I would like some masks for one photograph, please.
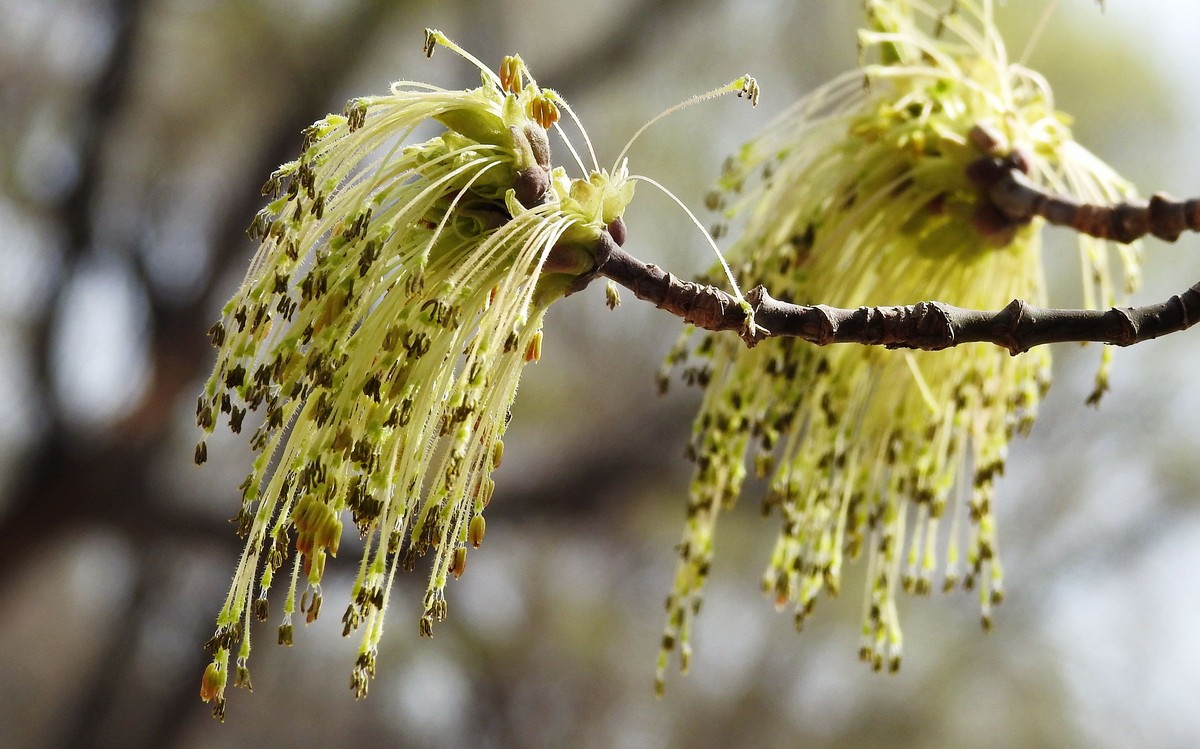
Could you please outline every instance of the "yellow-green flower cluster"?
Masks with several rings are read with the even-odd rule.
[[[481,545],[494,484],[489,474],[501,463],[505,427],[522,368],[541,355],[543,314],[549,305],[587,278],[602,231],[622,236],[620,218],[634,191],[623,169],[573,180],[551,165],[547,131],[558,119],[561,98],[537,86],[518,57],[506,57],[497,76],[436,32],[430,32],[427,51],[440,44],[461,53],[484,71],[480,88],[454,91],[409,81],[394,84],[390,95],[351,100],[342,115],[330,115],[306,129],[301,157],[278,168],[263,190],[274,199],[258,214],[250,230],[263,241],[249,272],[210,333],[219,350],[217,365],[198,402],[197,422],[208,433],[223,418],[239,433],[248,410],[263,412],[250,441],[259,454],[242,487],[243,503],[236,521],[246,544],[211,642],[214,661],[204,675],[201,693],[222,715],[231,656],[236,650],[235,683],[249,687],[250,618],[267,619],[269,590],[279,575],[288,587],[278,641],[291,645],[295,614],[314,621],[322,607],[321,584],[328,559],[339,553],[346,519],[354,523],[364,547],[344,617],[345,633],[363,630],[351,687],[362,697],[373,670],[394,575],[430,551],[434,558],[419,625],[424,636],[446,615],[445,583],[465,569],[467,549]],[[417,126],[443,124],[446,132],[420,144],[405,144]],[[201,440],[195,458],[203,463],[208,450]]]
[[[686,669],[691,625],[713,557],[716,517],[736,501],[750,465],[770,484],[762,508],[783,520],[762,585],[780,609],[791,608],[800,627],[822,593],[838,594],[845,559],[866,555],[860,656],[875,668],[898,669],[902,647],[895,591],[928,592],[941,566],[943,587],[978,587],[985,627],[1004,592],[993,509],[993,484],[1004,469],[1007,442],[1030,427],[1050,379],[1049,356],[1042,347],[1017,358],[984,343],[931,353],[844,346],[821,348],[796,340],[770,340],[749,351],[733,336],[687,333],[667,363],[682,366],[685,380],[707,388],[690,447],[696,466],[658,672],[660,687],[670,651],[678,647]],[[1075,142],[1042,77],[1009,61],[994,24],[992,4],[961,0],[940,14],[920,2],[867,1],[867,25],[859,34],[865,67],[834,80],[795,105],[729,161],[709,207],[743,224],[728,257],[742,285],[762,284],[785,302],[851,307],[938,300],[974,309],[998,309],[1016,297],[1036,303],[1044,298],[1037,223],[1013,226],[990,206],[974,172],[1015,167],[1049,190],[1106,203],[1127,195],[1126,184]],[[1111,304],[1117,294],[1105,242],[1080,240],[1087,305]],[[1124,283],[1129,288],[1136,280],[1136,250],[1122,249]]]

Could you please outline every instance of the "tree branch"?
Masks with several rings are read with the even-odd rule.
[[[1147,201],[1129,201],[1108,206],[1083,203],[1069,197],[1047,193],[1030,180],[1022,171],[1019,157],[1010,156],[1002,158],[981,158],[968,168],[968,177],[984,190],[991,205],[1011,224],[1026,224],[1036,216],[1044,219],[1050,224],[1069,228],[1086,235],[1127,244],[1149,235],[1173,243],[1185,231],[1200,231],[1200,199],[1178,201],[1162,193],[1156,193]]]
[[[819,305],[798,305],[776,300],[760,285],[747,292],[744,303],[716,287],[686,282],[652,264],[643,263],[624,252],[605,231],[597,249],[595,275],[604,276],[630,289],[636,296],[678,316],[686,322],[711,331],[736,330],[750,348],[770,337],[798,337],[818,345],[849,343],[936,351],[969,342],[990,342],[1015,355],[1047,343],[1094,341],[1112,345],[1127,346],[1189,328],[1200,320],[1200,282],[1158,304],[1097,310],[1041,308],[1016,299],[999,311],[975,311],[931,300],[905,306],[882,306],[845,309]],[[1090,204],[1044,191],[1025,176],[1025,160],[1016,152],[1007,156],[983,157],[969,165],[966,176],[983,191],[985,210],[1008,224],[1022,225],[1039,216],[1051,224],[1066,227],[1090,236],[1128,244],[1149,234],[1172,243],[1185,231],[1200,231],[1200,199],[1178,201],[1158,192],[1148,201],[1129,201],[1109,206]]]
[[[905,306],[885,306],[845,309],[819,305],[799,305],[775,300],[761,285],[747,292],[745,300],[753,314],[733,296],[715,287],[686,282],[656,266],[638,260],[622,250],[606,233],[602,235],[597,273],[631,290],[638,298],[656,305],[689,323],[711,331],[736,330],[749,347],[771,337],[798,337],[818,345],[849,343],[936,351],[969,342],[989,342],[1004,348],[1014,355],[1045,343],[1094,341],[1114,345],[1127,346],[1185,329],[1200,321],[1200,282],[1161,303],[1107,310],[1047,309],[1015,300],[999,311],[974,311],[931,300]]]

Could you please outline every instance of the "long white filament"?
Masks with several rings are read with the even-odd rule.
[[[733,273],[724,256],[709,233],[690,209],[676,196],[672,192],[652,178],[640,175],[633,175],[628,178],[634,181],[642,181],[652,185],[661,191],[677,204],[700,230],[718,259],[727,276],[738,302],[745,301]]]
[[[616,172],[630,149],[639,136],[652,125],[669,115],[698,103],[713,99],[728,93],[737,92],[739,96],[746,95],[751,99],[752,104],[757,104],[758,96],[758,87],[754,79],[748,76],[744,76],[726,85],[702,94],[694,96],[667,109],[647,122],[638,129],[625,145],[615,160],[612,171]]]

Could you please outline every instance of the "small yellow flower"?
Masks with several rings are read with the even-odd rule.
[[[1008,439],[1029,429],[1050,379],[1049,358],[1043,347],[1014,358],[998,347],[978,343],[935,353],[891,351],[853,346],[815,347],[801,341],[771,339],[749,351],[733,336],[687,333],[667,363],[683,365],[684,380],[707,387],[690,448],[696,466],[658,671],[660,689],[670,651],[679,648],[686,669],[691,625],[712,560],[717,516],[736,501],[749,463],[771,483],[762,509],[779,514],[783,524],[763,580],[764,591],[801,626],[822,592],[838,594],[844,561],[865,552],[868,576],[863,598],[861,657],[876,669],[900,667],[901,637],[895,592],[927,593],[940,566],[946,590],[960,583],[978,588],[985,626],[1004,592],[993,511],[993,482],[1003,472]],[[1037,303],[1044,298],[1038,223],[1012,226],[989,207],[974,171],[1017,167],[1045,189],[1103,203],[1129,196],[1126,183],[1072,140],[1065,117],[1055,111],[1049,87],[1038,74],[1010,62],[994,24],[992,3],[961,0],[939,15],[918,2],[871,0],[860,42],[866,64],[818,89],[784,114],[730,160],[709,205],[743,224],[728,257],[742,285],[760,283],[785,302],[853,307],[938,300],[974,309],[998,309],[1016,297]],[[1106,243],[1085,237],[1080,240],[1087,306],[1113,304],[1117,295]],[[1120,248],[1126,292],[1137,282],[1137,248]]]

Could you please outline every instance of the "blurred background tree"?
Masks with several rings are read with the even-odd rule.
[[[243,231],[260,204],[260,182],[299,148],[300,128],[357,94],[380,92],[401,76],[456,87],[477,85],[470,67],[421,57],[422,29],[436,25],[488,62],[519,51],[542,83],[568,96],[605,155],[661,108],[749,69],[766,91],[758,112],[719,103],[672,118],[639,142],[631,161],[698,207],[725,154],[800,94],[855,63],[856,4],[804,0],[628,0],[585,7],[538,0],[433,3],[416,0],[47,0],[38,4],[0,0],[0,530],[0,706],[0,745],[18,747],[173,747],[328,744],[515,747],[798,746],[1179,746],[1200,738],[1200,649],[1194,635],[1200,541],[1197,393],[1189,388],[1200,357],[1187,333],[1119,353],[1110,396],[1098,411],[1083,408],[1097,351],[1058,346],[1056,383],[1031,438],[1016,445],[999,492],[1009,594],[990,636],[978,632],[972,596],[905,601],[906,669],[892,678],[873,675],[856,663],[857,596],[826,606],[801,636],[759,596],[757,584],[774,532],[749,501],[727,519],[697,638],[693,677],[673,679],[663,702],[652,699],[652,672],[690,467],[682,457],[698,395],[680,388],[658,400],[652,377],[679,324],[643,304],[607,311],[597,287],[552,310],[544,359],[526,374],[489,518],[488,544],[450,594],[454,614],[432,642],[416,637],[420,579],[404,578],[370,699],[355,704],[347,685],[355,647],[332,616],[296,633],[296,649],[260,648],[253,696],[238,694],[222,727],[196,697],[207,638],[239,545],[228,523],[250,455],[244,439],[226,434],[210,440],[210,467],[192,467],[194,396],[213,359],[204,334],[254,251]],[[1200,65],[1194,41],[1200,9],[1177,0],[1146,7],[1113,1],[1104,15],[1086,1],[1063,3],[1028,61],[1048,76],[1080,139],[1146,191],[1200,194],[1200,154],[1188,132],[1200,113],[1189,71]],[[632,253],[686,275],[711,262],[694,232],[666,199],[645,197],[627,215]],[[1149,242],[1144,301],[1164,298],[1200,274],[1192,237],[1173,247]],[[1071,237],[1048,241],[1052,303],[1075,306]],[[999,18],[1015,56],[1031,36],[1043,4],[1009,4]]]

